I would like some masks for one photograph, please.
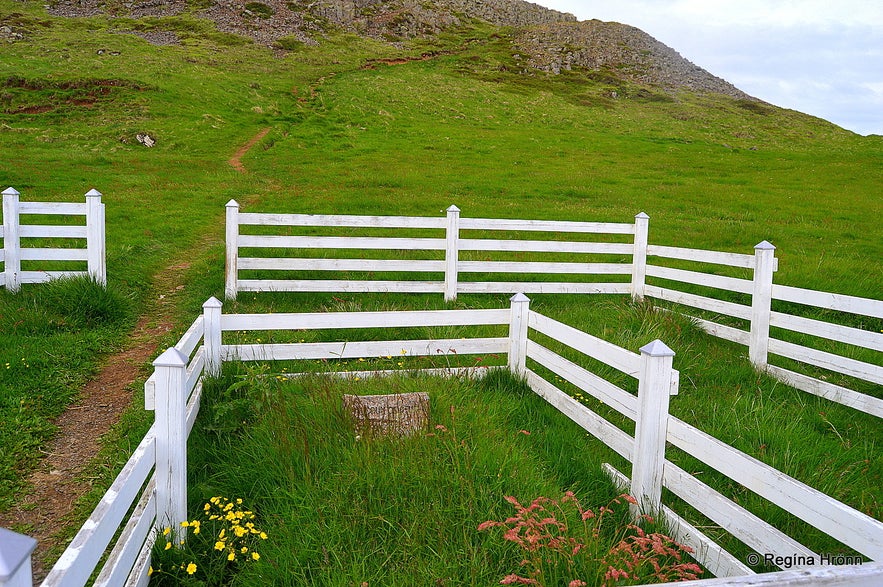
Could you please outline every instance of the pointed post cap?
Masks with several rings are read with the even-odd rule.
[[[517,293],[510,298],[510,302],[515,303],[526,303],[531,301],[525,294],[521,293]]]
[[[0,528],[0,584],[6,584],[18,571],[22,564],[26,562],[36,548],[37,544],[37,540],[31,537],[14,532],[4,528]]]
[[[226,207],[237,207],[238,209],[239,205],[238,203],[235,199],[231,199],[226,205]]]
[[[453,212],[460,212],[460,209],[455,205],[451,205],[445,210],[450,213]]]
[[[102,193],[98,191],[99,190],[93,188],[88,192],[84,195],[87,197],[101,197]]]
[[[644,212],[641,212],[637,214],[635,216],[636,219],[649,219],[650,217],[649,215]]]
[[[166,351],[161,354],[153,363],[154,367],[186,367],[187,363],[187,358],[177,349],[173,347],[169,347]]]
[[[210,308],[221,308],[223,304],[216,297],[212,296],[201,306],[205,309]]]
[[[7,189],[2,192],[2,195],[7,195],[18,196],[21,194],[16,189],[12,187],[8,187]]]
[[[671,357],[675,356],[675,352],[660,340],[657,339],[640,348],[641,354],[653,357]]]
[[[769,242],[765,240],[758,244],[754,247],[756,251],[759,250],[774,250],[777,248]]]

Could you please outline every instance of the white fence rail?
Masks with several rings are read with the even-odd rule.
[[[8,291],[17,292],[23,283],[41,283],[57,277],[76,275],[89,275],[102,285],[106,284],[105,214],[100,192],[94,189],[85,194],[85,203],[21,202],[19,191],[10,187],[2,192],[3,221],[0,230],[3,246],[0,250],[0,260],[3,264],[1,283]],[[51,225],[23,224],[20,219],[22,215],[85,216],[85,225]],[[22,239],[76,239],[85,241],[85,248],[22,247]],[[86,265],[86,270],[22,270],[22,261],[75,262]]]
[[[875,318],[883,318],[883,301],[776,285],[772,279],[779,266],[774,247],[765,241],[756,246],[754,255],[648,244],[649,215],[638,213],[633,224],[460,218],[460,209],[450,206],[445,218],[242,213],[234,200],[227,203],[227,259],[225,297],[233,300],[239,291],[364,292],[443,293],[446,300],[454,300],[458,293],[582,293],[631,294],[634,299],[652,298],[742,320],[750,324],[747,330],[697,318],[697,323],[709,333],[747,346],[751,363],[793,387],[883,418],[883,399],[768,363],[771,354],[881,385],[883,381],[883,366],[770,337],[772,328],[792,331],[883,353],[883,333],[773,311],[774,300]],[[419,229],[436,231],[435,238],[241,234],[241,227],[272,229]],[[742,278],[663,265],[666,259],[748,270],[751,275]],[[434,280],[352,280],[340,272],[379,273],[390,272],[439,276]],[[507,234],[542,232],[554,235],[556,240],[524,240],[499,238],[461,238],[461,231],[468,230]],[[674,283],[739,294],[749,299],[748,304],[682,291]],[[384,250],[391,258],[326,258],[335,251]],[[518,253],[520,260],[468,260],[460,257],[474,253]],[[276,249],[321,252],[322,257],[275,257]],[[463,274],[503,275],[512,279],[501,281],[462,281]],[[631,242],[593,242],[574,239],[574,235],[601,235],[612,239],[628,237]],[[431,251],[445,256],[434,259],[402,259],[404,251]],[[579,261],[536,261],[537,255],[568,254],[581,256]],[[242,279],[240,272],[268,271],[283,277]],[[566,281],[525,281],[523,275],[568,276]],[[604,282],[581,281],[585,275],[606,276]],[[607,262],[588,262],[590,255],[608,255]],[[285,272],[302,272],[301,279],[284,279]],[[244,248],[264,256],[239,256]],[[337,273],[338,279],[316,279],[318,273],[332,278]],[[609,256],[628,259],[611,262]]]
[[[634,224],[461,218],[457,206],[448,207],[446,218],[377,216],[354,216],[244,213],[232,199],[226,207],[226,299],[234,299],[239,291],[302,291],[443,293],[446,300],[453,300],[461,293],[629,293],[633,285],[627,280],[632,274],[632,262],[588,263],[587,256],[602,255],[631,258],[646,239],[646,215],[639,215]],[[460,231],[478,231],[504,234],[541,233],[580,235],[603,235],[621,242],[574,240],[519,240],[515,238],[463,238]],[[286,272],[320,272],[333,276],[342,272],[411,274],[410,279],[358,280],[345,278],[325,279],[286,277]],[[495,253],[556,255],[567,254],[576,260],[519,262],[489,259]],[[316,229],[326,232],[318,235],[243,234],[242,227],[267,230]],[[386,258],[327,258],[328,251],[371,250]],[[385,230],[384,236],[328,236],[327,229]],[[518,277],[504,281],[463,281],[462,274],[514,274]],[[571,275],[572,279],[562,282],[526,281],[524,274],[551,275]],[[302,255],[307,251],[323,253],[321,257],[274,257],[271,250],[284,249]],[[590,282],[575,278],[588,275],[620,276],[618,281]],[[241,272],[270,272],[279,277],[243,278]],[[403,231],[431,231],[432,237],[405,236]],[[473,253],[481,253],[482,260],[460,259]],[[415,252],[427,254],[435,258],[413,258]],[[255,251],[249,256],[242,256],[242,250]]]
[[[529,310],[529,298],[517,293],[507,310],[478,310],[256,315],[224,315],[214,297],[204,304],[204,312],[175,345],[154,361],[155,371],[145,386],[146,406],[156,412],[155,423],[89,519],[47,577],[42,586],[84,586],[109,547],[110,552],[95,585],[145,585],[155,531],[167,526],[183,533],[179,523],[187,519],[186,441],[199,410],[204,373],[218,374],[223,360],[298,360],[382,357],[404,353],[410,356],[479,353],[505,353],[509,370],[524,377],[537,394],[632,463],[630,480],[607,464],[608,473],[638,499],[638,510],[664,515],[677,539],[695,549],[697,559],[716,576],[726,577],[732,585],[877,585],[883,578],[883,524],[768,466],[668,414],[669,398],[677,392],[679,375],[672,367],[673,352],[658,339],[645,346],[638,355]],[[832,568],[816,553],[755,516],[665,458],[667,441],[876,562]],[[224,344],[224,333],[292,330],[474,326],[506,326],[507,337],[326,343]],[[662,503],[664,486],[754,550],[804,557],[811,568],[753,577],[751,569]],[[532,331],[638,379],[638,395],[633,395],[535,341]],[[31,539],[0,531],[3,559],[12,558],[7,575],[0,564],[0,587],[30,584]],[[536,364],[635,421],[634,438],[538,374]],[[124,529],[113,545],[109,544],[122,524]],[[695,585],[718,585],[714,580]]]

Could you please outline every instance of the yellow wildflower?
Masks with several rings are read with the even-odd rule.
[[[171,530],[171,528],[169,527],[165,527],[163,531],[163,536],[168,536]]]
[[[189,563],[186,569],[186,571],[189,575],[193,575],[196,571],[197,570],[197,566],[196,564],[191,562],[192,563]]]
[[[234,561],[235,559],[235,552],[231,551],[228,556],[227,559],[229,561]]]
[[[221,541],[217,541],[214,546],[214,549],[218,551],[222,551],[224,550],[226,545],[225,542]]]
[[[251,556],[252,558],[252,559],[256,561],[260,559],[260,555],[256,552],[252,552]]]
[[[165,550],[169,550],[171,547],[171,542],[166,542],[164,549]]]

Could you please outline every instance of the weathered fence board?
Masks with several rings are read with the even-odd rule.
[[[153,538],[151,531],[154,527],[156,512],[155,485],[155,478],[151,477],[137,504],[95,582],[92,587],[116,587],[124,584],[141,553],[142,549],[148,549],[152,546]]]
[[[647,265],[646,275],[659,278],[715,288],[734,292],[750,294],[753,290],[753,283],[749,280],[680,269],[669,268],[653,265]]]
[[[566,283],[546,282],[519,282],[518,289],[525,294],[542,294],[546,293],[567,294],[628,294],[631,286],[627,283],[576,283],[570,282]],[[458,286],[459,293],[511,293],[513,286],[513,282],[477,282],[459,281]]]
[[[754,255],[702,250],[668,246],[654,245],[649,245],[647,253],[650,256],[715,264],[753,269],[755,265],[755,260]]]
[[[725,301],[654,286],[648,285],[645,288],[645,294],[650,297],[685,305],[704,310],[747,320],[751,319],[751,307]]]
[[[87,249],[49,248],[42,248],[30,247],[28,248],[22,248],[20,252],[20,259],[24,261],[26,260],[67,261],[87,261]]]
[[[769,339],[769,352],[785,357],[821,367],[833,371],[866,380],[875,383],[883,385],[883,367],[866,363],[840,355],[830,353],[775,339]]]
[[[460,261],[457,266],[459,273],[485,273],[558,274],[627,275],[631,274],[631,265],[620,263],[587,263],[565,262],[532,262],[480,261]]]
[[[756,493],[875,561],[883,559],[883,523],[845,505],[797,480],[726,444],[688,424],[671,417],[668,428],[668,441]]]
[[[252,331],[277,330],[293,330],[351,328],[374,328],[452,326],[509,324],[509,310],[485,309],[475,310],[438,310],[387,312],[356,312],[256,314],[224,314],[221,318],[221,326],[223,331],[247,330]]]
[[[771,326],[854,345],[883,352],[883,334],[823,321],[806,318],[772,311],[770,321]]]
[[[883,418],[883,400],[864,394],[827,382],[804,375],[773,365],[767,365],[767,372],[787,384],[798,389],[853,408],[878,417]]]
[[[284,226],[312,226],[335,227],[370,228],[403,228],[426,229],[445,229],[445,219],[432,217],[371,216],[312,215],[304,214],[289,214],[253,213],[239,212],[239,225]]]
[[[239,234],[238,241],[240,248],[276,248],[341,249],[380,250],[400,250],[404,251],[419,250],[445,250],[445,239],[431,238],[364,237],[303,236],[257,235],[247,235]]]
[[[570,253],[593,254],[612,254],[631,255],[633,251],[633,245],[628,243],[602,243],[580,242],[544,241],[529,241],[486,239],[459,239],[459,247],[460,251],[484,251]]]
[[[296,271],[347,271],[370,272],[435,272],[440,273],[444,271],[445,265],[443,260],[417,260],[359,259],[290,258],[268,258],[240,257],[238,262],[240,270],[273,270]]]
[[[87,231],[86,226],[80,225],[21,225],[19,231],[20,237],[25,238],[68,238],[83,239],[87,238]]]
[[[245,361],[347,359],[374,357],[431,356],[438,357],[473,354],[489,354],[494,353],[505,354],[508,350],[508,340],[504,338],[429,340],[410,340],[367,342],[305,343],[254,345],[222,345],[222,356],[223,360],[240,360]]]
[[[81,215],[83,216],[87,214],[87,205],[83,203],[55,202],[28,202],[27,201],[19,203],[19,213],[22,215],[34,214],[32,215]]]
[[[797,303],[827,309],[879,318],[883,318],[883,301],[827,292],[822,292],[794,287],[774,284],[772,288],[773,299]]]
[[[308,292],[333,292],[356,293],[388,292],[405,293],[443,293],[445,283],[437,281],[360,281],[322,280],[240,279],[236,281],[237,291]]]
[[[460,218],[460,229],[464,230],[513,231],[530,231],[570,233],[632,234],[635,232],[633,224],[588,222],[503,219],[473,218]]]

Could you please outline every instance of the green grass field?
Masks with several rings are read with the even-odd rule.
[[[112,320],[82,322],[76,304],[60,301],[38,286],[27,286],[17,295],[0,290],[0,508],[7,508],[28,489],[21,482],[38,461],[40,448],[53,432],[53,419],[64,410],[107,354],[122,347],[136,319],[155,303],[154,276],[173,264],[190,263],[168,345],[193,321],[208,296],[223,297],[223,205],[234,198],[248,211],[439,216],[453,203],[467,216],[628,222],[640,211],[650,214],[652,243],[748,253],[763,239],[777,245],[778,283],[880,299],[883,290],[880,186],[883,182],[883,138],[859,136],[807,115],[716,96],[673,95],[617,84],[620,100],[607,99],[611,83],[577,71],[554,77],[511,73],[508,32],[478,24],[403,48],[342,34],[280,56],[188,15],[160,19],[54,18],[38,3],[0,0],[0,20],[27,30],[26,41],[4,43],[0,63],[0,185],[18,188],[23,200],[78,201],[93,186],[103,193],[107,216],[108,277],[119,311]],[[675,366],[688,376],[672,409],[677,415],[880,520],[881,483],[880,426],[875,420],[777,385],[746,368],[743,350],[607,298],[538,296],[535,308],[634,350],[658,336],[678,352]],[[228,311],[292,311],[349,306],[422,307],[442,304],[417,296],[282,296],[257,295],[229,304]],[[97,492],[146,425],[137,404],[108,448]],[[421,54],[429,49],[448,52],[430,60],[362,68],[371,58]],[[175,30],[182,45],[157,47],[126,31]],[[246,175],[226,163],[238,148],[265,127],[271,132],[243,158]],[[476,296],[457,303],[501,307],[506,299]],[[158,140],[152,149],[138,144],[134,135],[145,132]],[[596,466],[606,453],[600,448],[585,457]]]

